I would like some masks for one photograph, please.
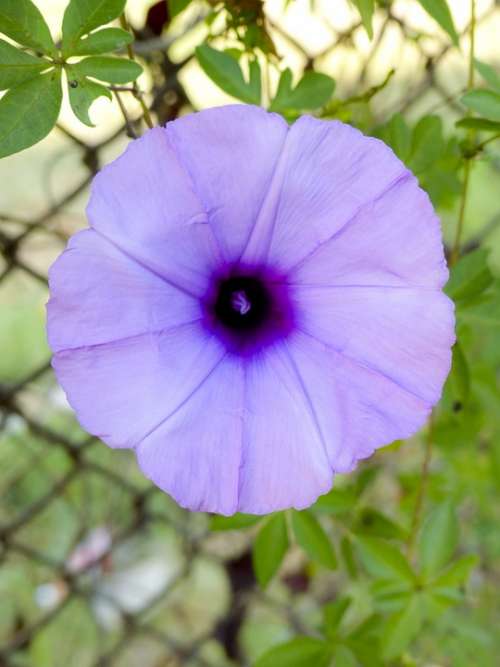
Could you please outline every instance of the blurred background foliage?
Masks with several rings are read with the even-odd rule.
[[[489,0],[209,0],[111,0],[72,0],[65,14],[67,0],[0,0],[0,114],[0,208],[0,665],[26,667],[253,665],[263,667],[492,666],[498,665],[500,613],[499,595],[500,365],[500,144],[499,3]],[[355,474],[337,477],[333,490],[307,511],[227,518],[184,512],[140,475],[131,452],[110,450],[81,431],[51,373],[44,329],[47,269],[71,233],[85,225],[84,208],[92,175],[148,127],[196,109],[237,101],[261,104],[292,120],[304,112],[352,123],[368,134],[383,138],[416,174],[441,216],[447,256],[453,269],[446,290],[456,303],[458,340],[443,398],[423,432],[406,442],[395,442],[361,464]]]

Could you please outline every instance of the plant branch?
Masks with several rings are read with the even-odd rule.
[[[134,80],[132,87],[132,93],[137,101],[139,102],[145,122],[149,128],[153,128],[154,126],[149,110],[143,98],[142,94],[139,90],[136,82]],[[123,29],[130,32],[130,27],[124,13],[120,17],[120,23]],[[127,44],[127,53],[130,60],[135,61],[134,51],[131,44]]]
[[[454,265],[458,260],[460,256],[461,237],[463,233],[465,217],[470,181],[470,176],[472,161],[472,156],[465,154],[464,176],[460,206],[458,219],[455,237],[450,257],[450,266]],[[475,7],[475,0],[471,0],[470,42],[469,55],[467,90],[471,90],[474,85],[474,65],[475,43],[476,14]],[[468,133],[468,137],[471,144],[474,138],[475,132],[472,128]]]

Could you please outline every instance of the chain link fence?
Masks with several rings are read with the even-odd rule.
[[[113,148],[141,131],[140,121],[127,113],[127,120],[96,145],[85,142],[60,125],[53,131],[62,152],[72,153],[79,165],[67,176],[73,187],[54,198],[46,182],[42,214],[19,217],[17,207],[0,211],[0,298],[4,315],[0,394],[0,560],[0,664],[4,667],[23,665],[121,666],[138,665],[151,666],[249,664],[252,658],[251,634],[258,631],[265,637],[275,626],[285,637],[287,630],[307,634],[301,611],[335,595],[336,582],[327,575],[320,583],[309,580],[300,555],[290,553],[282,578],[283,588],[276,593],[264,593],[255,586],[250,553],[252,533],[211,533],[207,516],[185,512],[138,474],[131,452],[112,451],[80,430],[55,383],[44,338],[42,309],[47,297],[47,267],[82,219],[80,213],[90,182]],[[365,34],[354,13],[350,27],[337,29],[334,9],[318,18],[333,37],[330,46],[320,52],[309,52],[275,14],[267,20],[278,51],[309,68],[328,70],[337,79],[339,96],[358,96],[362,103],[372,97],[373,126],[386,121],[393,113],[436,112],[453,119],[466,78],[465,65],[444,34],[425,35],[400,12],[389,10],[382,14],[374,41],[365,48]],[[144,98],[161,124],[190,109],[191,97],[184,73],[192,66],[192,51],[179,61],[169,58],[167,47],[176,39],[155,35],[147,25],[137,30],[137,52],[151,74],[151,87]],[[381,52],[387,53],[388,42],[401,65],[411,62],[411,74],[377,94]],[[488,2],[478,15],[478,34],[499,25],[499,4]],[[2,188],[9,188],[9,161],[2,171]],[[190,35],[202,19],[196,15],[186,30]],[[342,75],[344,63],[356,59],[347,77]],[[498,214],[487,229],[477,233],[494,233]]]

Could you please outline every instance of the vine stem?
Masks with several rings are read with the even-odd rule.
[[[131,91],[135,98],[140,104],[144,120],[148,127],[153,129],[154,124],[147,106],[143,98],[142,92],[138,88],[135,80],[132,85],[132,91]],[[130,33],[130,27],[124,12],[120,17],[120,23],[123,29]],[[135,55],[131,44],[127,44],[127,50],[128,58],[133,61],[135,61]]]
[[[450,256],[450,265],[452,266],[458,261],[460,254],[460,248],[464,225],[469,188],[472,156],[466,156],[465,158],[463,186],[457,225],[454,242]],[[470,26],[469,30],[470,40],[467,90],[473,89],[474,83],[474,69],[475,41],[476,13],[475,0],[471,0],[470,10],[471,14]],[[469,140],[473,140],[475,133],[472,128],[468,134]]]
[[[432,453],[433,429],[434,418],[431,412],[428,424],[428,429],[425,441],[425,447],[419,484],[415,504],[410,531],[407,543],[407,549],[408,561],[413,559],[416,537],[421,524],[422,513],[425,495],[427,487]]]
[[[407,553],[409,561],[413,559],[416,538],[421,524],[424,501],[428,482],[432,453],[434,417],[432,412],[428,423],[428,429],[425,444],[425,448],[415,506],[407,544]],[[455,264],[460,255],[461,238],[463,231],[470,180],[471,164],[471,156],[465,156],[464,177],[458,220],[455,238],[449,261],[450,265]],[[473,89],[474,83],[474,68],[476,13],[475,0],[471,0],[470,8],[471,16],[469,33],[470,37],[467,90]],[[474,130],[469,130],[469,139],[474,139]]]

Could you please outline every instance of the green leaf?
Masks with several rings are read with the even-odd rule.
[[[239,64],[234,58],[205,44],[196,48],[196,53],[199,63],[203,70],[212,81],[228,94],[247,103],[259,105],[261,96],[260,87],[257,94],[255,79],[256,81],[256,75],[254,71],[252,83],[247,83],[244,78],[243,73]]]
[[[451,13],[446,0],[419,0],[419,2],[425,10],[449,35],[456,46],[458,46],[458,35],[456,31]]]
[[[321,73],[310,71],[306,71],[296,87],[292,90],[292,74],[291,70],[286,68],[281,75],[276,95],[270,106],[270,111],[277,111],[281,112],[290,109],[302,110],[319,108],[329,101],[335,89],[335,81],[330,77]]]
[[[459,527],[455,511],[451,501],[446,501],[433,509],[424,523],[419,542],[419,561],[422,572],[428,576],[434,574],[447,564],[456,549],[459,538]]]
[[[68,87],[69,99],[72,110],[81,122],[93,128],[94,126],[89,117],[89,109],[93,102],[100,96],[104,96],[111,100],[112,97],[111,92],[105,87],[79,74],[74,67],[67,66]]]
[[[100,26],[108,23],[119,16],[123,11],[127,0],[70,0],[64,14],[62,28],[62,49],[64,55],[72,55],[80,38]]]
[[[249,87],[254,98],[259,100],[259,105],[261,98],[262,90],[261,71],[260,66],[257,60],[255,60],[250,62],[249,67]]]
[[[294,533],[298,543],[312,560],[330,569],[335,569],[337,565],[337,560],[330,541],[316,517],[308,510],[302,511],[292,511],[292,525]]]
[[[337,630],[346,612],[352,601],[350,597],[344,596],[346,597],[340,597],[336,600],[325,605],[323,609],[323,615],[326,631],[329,637],[332,638],[336,635]]]
[[[481,325],[489,327],[495,327],[500,326],[500,281],[495,281],[492,289],[484,293],[477,302],[473,302],[460,310],[459,312],[460,318],[469,322],[473,325]]]
[[[48,27],[41,13],[35,5],[29,0],[1,0],[0,5],[0,32],[22,45],[27,46],[47,54],[55,55],[57,52]]]
[[[124,84],[134,80],[143,72],[142,67],[135,62],[128,59],[109,56],[91,56],[71,65],[74,72],[81,76],[88,76],[114,84]]]
[[[452,267],[449,280],[445,287],[446,294],[458,304],[468,301],[477,297],[493,282],[493,276],[490,270],[487,261],[489,251],[484,248],[480,248],[463,256],[456,265]]]
[[[94,55],[104,53],[108,53],[122,48],[134,41],[132,34],[119,28],[110,27],[102,29],[92,33],[86,37],[79,40],[76,44],[72,55]]]
[[[0,39],[0,90],[4,90],[20,84],[35,77],[44,70],[51,67],[51,63],[24,52],[5,41]]]
[[[61,85],[61,73],[59,69],[41,75],[23,83],[8,91],[0,100],[0,158],[20,151],[36,143],[45,137],[56,123],[60,108],[62,96]]]
[[[358,568],[353,547],[353,543],[351,539],[348,535],[344,535],[341,540],[340,545],[340,551],[342,558],[344,564],[349,575],[353,579],[357,578],[358,573]]]
[[[353,0],[353,2],[357,8],[361,17],[362,22],[369,37],[371,40],[373,37],[373,28],[372,23],[375,6],[375,0]]]
[[[474,554],[470,554],[462,557],[453,563],[432,582],[430,586],[433,589],[454,587],[464,585],[467,581],[471,572],[478,564],[478,557]]]
[[[319,497],[312,507],[311,505],[311,510],[319,513],[338,514],[349,512],[354,506],[357,499],[352,489],[340,489],[334,488],[328,493]]]
[[[264,518],[260,515],[254,515],[241,513],[237,513],[231,516],[214,515],[211,519],[210,526],[211,530],[215,531],[236,530],[249,527],[254,525]]]
[[[385,140],[392,148],[398,157],[405,163],[408,159],[411,151],[412,133],[404,117],[401,113],[396,113],[391,119],[385,129],[383,136]]]
[[[255,663],[254,667],[327,667],[331,659],[332,653],[332,649],[328,643],[319,639],[305,636],[299,636],[283,644],[273,647],[267,652]]]
[[[474,63],[476,68],[482,77],[489,85],[496,92],[500,93],[500,76],[496,70],[488,64],[481,61],[475,58]]]
[[[423,620],[422,615],[422,607],[421,600],[419,595],[413,595],[410,598],[406,607],[401,611],[388,618],[386,628],[381,641],[383,656],[387,661],[395,658],[402,654],[419,633],[421,629]]]
[[[288,536],[285,516],[282,512],[272,516],[260,530],[255,540],[252,553],[253,565],[256,577],[260,585],[264,588],[276,573],[284,557],[288,547]]]
[[[408,161],[410,167],[414,173],[418,174],[425,171],[441,156],[444,145],[442,133],[442,123],[440,117],[429,115],[420,119],[413,131],[411,149]]]
[[[347,646],[341,644],[336,646],[334,654],[334,663],[335,667],[359,667],[359,663],[354,652]]]
[[[172,20],[174,18],[179,14],[186,9],[189,4],[190,4],[191,0],[168,0],[169,14]]]
[[[454,398],[462,404],[465,404],[468,398],[470,389],[470,373],[468,364],[461,346],[457,339],[452,350],[452,367],[450,375],[450,381]]]
[[[485,118],[495,121],[500,121],[500,94],[489,90],[477,89],[468,92],[461,98],[461,102],[467,107],[475,111]]]
[[[480,118],[476,118],[466,117],[461,119],[455,123],[456,127],[468,129],[474,129],[482,131],[496,132],[500,132],[500,121],[494,121],[486,119]]]
[[[370,507],[364,507],[361,511],[355,525],[356,532],[365,535],[371,535],[390,539],[395,538],[405,538],[405,532],[400,525],[377,510]]]
[[[356,541],[361,558],[366,569],[372,576],[400,581],[413,584],[415,580],[415,576],[409,564],[401,551],[390,543],[379,538],[367,537],[357,537]]]

